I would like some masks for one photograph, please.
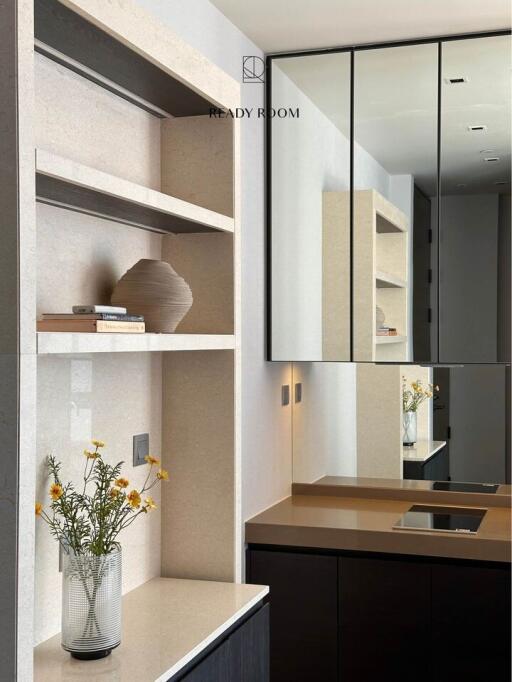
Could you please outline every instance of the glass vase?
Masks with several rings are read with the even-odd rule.
[[[417,411],[408,411],[403,413],[403,446],[412,446],[416,443],[417,439]]]
[[[90,554],[63,553],[62,572],[62,647],[74,657],[85,660],[106,657],[121,642],[122,572],[122,555],[120,547],[107,555],[97,556]]]

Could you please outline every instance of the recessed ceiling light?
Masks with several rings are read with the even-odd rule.
[[[497,162],[501,159],[498,157],[485,157],[484,160],[486,162]]]
[[[473,125],[468,125],[468,131],[475,132],[483,132],[487,131],[487,126],[482,124],[477,124]]]
[[[505,180],[496,180],[493,184],[497,186],[506,185],[507,183],[507,181]]]
[[[445,83],[448,84],[452,85],[466,83],[469,81],[468,77],[464,76],[457,76],[453,77],[448,77],[444,79]]]

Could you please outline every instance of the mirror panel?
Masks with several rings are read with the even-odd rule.
[[[269,336],[272,360],[292,361],[350,360],[350,173],[350,52],[273,59],[271,63],[271,94],[273,111],[298,111],[298,116],[274,117],[271,124],[271,307]]]
[[[312,483],[326,477],[367,477],[371,478],[452,481],[483,483],[510,483],[510,368],[501,364],[446,367],[423,367],[415,365],[373,365],[369,363],[293,363],[293,382],[302,384],[301,401],[293,403],[293,482],[298,483]],[[418,379],[425,388],[432,383],[440,389],[420,404],[416,412],[416,433],[414,446],[403,446],[404,428],[402,395],[403,383],[408,391]]]
[[[430,290],[429,273],[432,269],[431,235],[437,228],[437,216],[431,205],[437,194],[438,44],[433,43],[357,51],[354,55],[354,272],[353,359],[358,362],[436,362],[437,349],[431,338],[429,320],[436,315],[434,298]]]
[[[441,179],[439,289],[439,362],[473,363],[510,361],[510,278],[511,84],[511,37],[506,35],[444,42],[442,46],[441,117]]]

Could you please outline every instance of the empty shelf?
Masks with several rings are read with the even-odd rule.
[[[37,149],[36,154],[36,196],[38,201],[55,205],[142,228],[165,233],[194,233],[215,231],[234,232],[234,222],[232,218],[84,165],[43,150]]]
[[[37,354],[61,354],[94,353],[168,351],[221,350],[230,350],[235,348],[235,340],[233,335],[195,334],[166,334],[148,333],[140,334],[106,333],[37,332]]]

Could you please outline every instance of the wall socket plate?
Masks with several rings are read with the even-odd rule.
[[[146,464],[145,459],[144,459],[149,453],[149,433],[133,435],[133,465],[134,467]]]

